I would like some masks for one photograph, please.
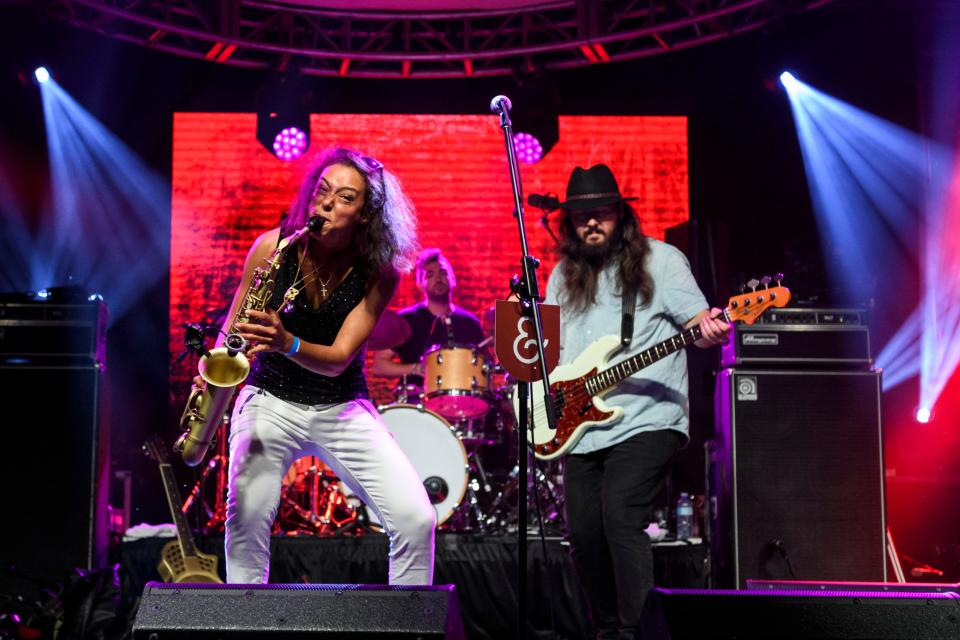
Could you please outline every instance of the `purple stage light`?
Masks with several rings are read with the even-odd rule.
[[[523,132],[518,132],[514,134],[514,143],[517,156],[520,162],[527,164],[533,164],[541,160],[543,156],[543,150],[541,145],[537,138],[530,134]]]
[[[50,74],[46,67],[41,66],[34,69],[34,76],[37,82],[41,84],[47,82],[50,78]]]
[[[306,134],[297,127],[289,127],[281,130],[274,139],[273,148],[275,155],[282,160],[287,161],[291,161],[301,156],[305,151],[307,147],[307,141]]]
[[[932,413],[930,409],[925,407],[921,407],[916,410],[915,417],[916,422],[921,424],[925,424],[929,423],[932,417]]]

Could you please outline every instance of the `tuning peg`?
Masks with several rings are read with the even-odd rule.
[[[752,291],[756,291],[757,286],[761,283],[756,279],[751,279],[751,280],[747,282],[747,286],[751,288]]]
[[[774,275],[774,279],[776,280],[778,286],[781,286],[782,281],[784,278],[784,274],[779,272]]]
[[[760,282],[764,287],[764,288],[768,289],[771,282],[772,282],[772,278],[770,276],[766,275],[761,278]]]
[[[746,285],[741,283],[739,286],[739,293],[743,294],[746,290]]]

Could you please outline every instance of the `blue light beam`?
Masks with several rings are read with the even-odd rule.
[[[823,93],[791,76],[784,84],[790,99],[811,195],[825,252],[838,258],[843,269],[832,276],[847,294],[867,293],[879,286],[877,278],[889,270],[894,257],[916,259],[918,252],[918,226],[925,203],[930,154],[947,155],[941,148],[934,149],[920,136]]]
[[[919,305],[882,351],[876,363],[884,369],[884,389],[888,389],[920,373],[920,407],[930,411],[960,362],[960,175],[954,156],[943,146],[825,94],[796,79],[783,78],[794,116],[813,204],[826,252],[837,256],[843,269],[832,276],[848,294],[866,286],[871,298],[881,282],[895,282],[894,271],[907,259],[919,263],[921,274]]]
[[[888,391],[905,381],[919,374],[920,370],[923,308],[918,306],[883,347],[875,362],[876,367],[883,369],[883,390]]]
[[[49,285],[71,283],[82,285],[103,295],[111,309],[111,323],[119,318],[169,270],[169,185],[125,144],[63,90],[54,79],[40,85],[46,126],[51,176],[52,207],[46,212],[36,245],[43,253],[43,271],[32,276]]]
[[[3,156],[0,156],[0,251],[5,258],[0,268],[0,289],[7,291],[20,292],[35,291],[48,284],[32,277],[36,260],[35,255],[34,238],[28,227],[22,206],[19,202],[7,170],[3,165]]]

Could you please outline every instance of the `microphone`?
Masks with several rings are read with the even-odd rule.
[[[490,101],[490,108],[493,113],[500,115],[505,111],[508,112],[512,109],[512,104],[509,98],[503,95],[497,95]]]
[[[555,210],[559,208],[560,202],[557,197],[548,194],[544,195],[536,194],[530,194],[526,202],[531,206],[540,208],[547,212]]]

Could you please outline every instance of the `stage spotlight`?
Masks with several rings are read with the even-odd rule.
[[[46,83],[50,78],[50,74],[47,68],[43,66],[39,66],[34,70],[33,74],[36,81],[40,84]]]
[[[539,161],[543,157],[544,152],[539,140],[529,133],[519,132],[514,135],[514,144],[518,160],[526,164],[533,164]]]
[[[518,157],[521,161],[530,164],[536,163],[546,156],[559,140],[559,120],[555,110],[552,114],[543,112],[540,104],[529,105],[533,112],[529,111],[524,107],[516,107],[517,115],[511,114],[514,132],[514,142],[517,147]]]
[[[923,407],[917,409],[915,416],[916,421],[921,424],[925,424],[929,423],[932,417],[932,413],[930,409]]]
[[[513,109],[510,114],[514,133],[514,141],[520,161],[529,164],[536,163],[546,156],[559,140],[559,98],[556,88],[545,77],[537,75],[525,75],[516,77],[516,86],[511,94]]]
[[[310,128],[309,113],[305,106],[305,94],[299,73],[292,71],[278,76],[270,81],[259,91],[256,138],[269,151],[285,162],[295,160],[306,152],[310,144]]]
[[[263,146],[283,161],[291,161],[300,157],[309,148],[310,140],[310,132],[309,115],[305,112],[295,112],[291,110],[275,111],[268,110],[258,112],[256,138]]]
[[[273,145],[273,150],[279,159],[286,161],[291,161],[301,156],[308,147],[308,141],[305,132],[296,127],[289,127],[281,130],[275,137]]]
[[[795,86],[797,81],[791,72],[785,71],[780,74],[779,78],[782,85],[786,88],[793,86]]]

